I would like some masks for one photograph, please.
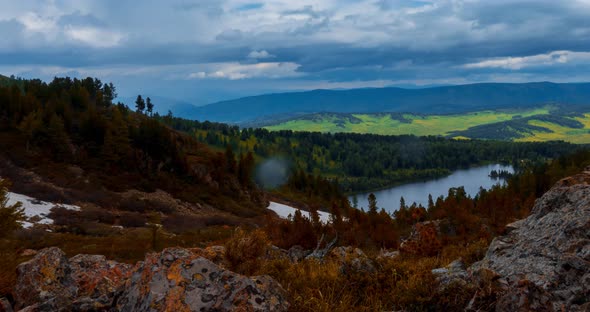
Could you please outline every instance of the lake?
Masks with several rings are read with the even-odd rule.
[[[492,179],[489,175],[492,170],[498,171],[503,170],[513,173],[515,169],[511,166],[497,164],[470,168],[455,171],[448,176],[423,182],[418,182],[396,186],[391,188],[373,192],[377,200],[377,205],[379,209],[384,208],[387,212],[392,212],[399,209],[400,203],[400,199],[403,195],[405,201],[408,206],[415,202],[427,208],[428,199],[428,195],[431,194],[435,202],[438,196],[447,196],[449,188],[464,186],[466,193],[473,197],[478,193],[481,187],[488,189],[495,185],[504,182],[499,179]],[[367,197],[371,193],[357,194],[358,204],[358,208],[363,208],[367,211],[368,203]],[[353,202],[353,196],[351,196],[349,201]]]

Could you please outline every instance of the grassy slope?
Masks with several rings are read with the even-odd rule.
[[[590,143],[590,114],[586,113],[583,117],[572,118],[579,121],[585,126],[581,129],[576,129],[563,126],[548,122],[536,120],[529,121],[530,125],[539,126],[550,129],[553,132],[549,133],[534,131],[533,135],[517,140],[518,141],[538,141],[561,140],[579,144],[586,144]]]
[[[549,108],[539,108],[541,109],[518,111],[485,111],[455,115],[434,115],[424,116],[409,114],[403,116],[412,122],[407,123],[394,119],[388,114],[353,114],[353,116],[361,120],[361,123],[353,123],[346,119],[339,125],[340,118],[332,115],[325,117],[327,118],[299,119],[293,120],[266,127],[270,130],[316,131],[323,132],[343,132],[370,133],[388,135],[413,134],[421,136],[426,135],[446,135],[453,131],[461,130],[465,130],[472,126],[510,120],[515,116],[520,116],[524,117],[541,114],[549,114]]]
[[[531,117],[537,115],[548,115],[553,113],[551,106],[537,109],[505,111],[484,111],[453,115],[425,115],[406,114],[402,116],[410,122],[400,121],[388,114],[356,114],[348,115],[358,120],[353,122],[344,115],[322,114],[316,115],[311,118],[304,118],[296,119],[265,127],[270,130],[285,130],[304,131],[369,133],[388,135],[412,134],[417,136],[434,135],[440,135],[447,136],[456,131],[463,131],[475,126],[500,123],[517,118]],[[546,121],[532,119],[527,122],[532,126],[538,126],[549,129],[551,132],[532,131],[531,133],[524,133],[525,138],[514,138],[518,141],[539,141],[562,140],[579,144],[590,144],[590,112],[582,116],[569,118],[580,122],[585,126],[578,129]],[[453,137],[459,139],[469,139],[460,135]]]

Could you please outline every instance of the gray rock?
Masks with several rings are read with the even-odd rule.
[[[270,277],[262,276],[249,278],[223,269],[203,256],[211,256],[214,260],[217,254],[199,249],[191,250],[179,248],[171,248],[158,253],[148,254],[144,261],[132,266],[111,261],[100,255],[80,255],[67,259],[62,251],[57,248],[42,249],[32,260],[19,265],[17,270],[18,276],[15,292],[16,308],[31,312],[56,311],[217,311],[243,310],[248,311],[286,311],[289,305],[283,288]]]
[[[70,274],[71,270],[67,259],[64,252],[58,248],[54,247],[41,250],[32,260],[20,264],[17,268],[18,279],[14,290],[15,304],[16,311],[34,305],[46,303],[51,301],[57,306],[69,306],[72,300],[76,295],[78,291],[73,279]]]
[[[290,248],[287,252],[289,258],[291,262],[295,263],[299,262],[307,257],[313,251],[309,250],[305,250],[302,246],[296,245]]]
[[[444,268],[439,268],[432,270],[432,273],[436,278],[442,290],[449,286],[454,284],[465,285],[468,281],[469,275],[466,270],[465,265],[462,259],[457,259]]]
[[[469,270],[473,273],[479,270],[490,270],[506,281],[506,287],[496,306],[497,311],[523,311],[527,310],[546,311],[585,311],[590,300],[590,171],[585,173],[561,180],[550,190],[536,201],[530,216],[525,219],[509,224],[506,228],[506,235],[494,238],[483,260],[473,265]]]
[[[169,248],[158,254],[149,254],[144,261],[138,264],[132,276],[126,283],[115,308],[121,311],[229,311],[233,310],[256,311],[286,311],[289,306],[286,299],[286,294],[280,285],[268,276],[260,276],[249,278],[223,269],[212,262],[185,249],[177,248]],[[148,269],[157,266],[158,270]]]

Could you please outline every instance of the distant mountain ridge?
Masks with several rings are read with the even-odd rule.
[[[417,89],[406,89],[394,87],[344,90],[319,90],[259,95],[219,102],[195,108],[182,117],[196,119],[241,124],[267,119],[321,112],[348,113],[405,112],[433,114],[461,113],[474,111],[513,108],[528,108],[548,104],[556,104],[578,106],[590,105],[590,83],[567,83],[534,82],[530,83],[485,83]]]

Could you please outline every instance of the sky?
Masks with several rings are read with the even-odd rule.
[[[49,80],[56,76],[96,77],[115,83],[122,98],[140,94],[170,98],[200,105],[216,101],[256,94],[317,89],[342,89],[391,86],[418,87],[486,82],[523,82],[536,81],[575,82],[590,81],[590,0],[481,0],[452,0],[430,1],[406,0],[169,0],[165,1],[145,0],[0,0],[0,74]]]

